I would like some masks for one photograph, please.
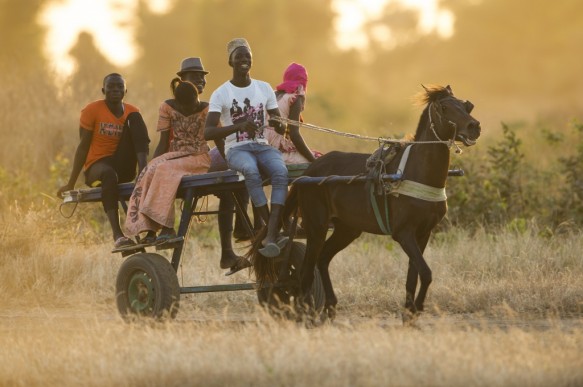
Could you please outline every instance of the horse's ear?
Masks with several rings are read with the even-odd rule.
[[[450,93],[448,94],[453,95],[453,92],[450,86],[451,85],[448,85],[444,88]]]
[[[472,103],[469,101],[465,101],[464,103],[466,110],[468,114],[471,113],[474,107],[473,103]]]
[[[428,92],[429,91],[422,83],[421,85],[426,92]]]

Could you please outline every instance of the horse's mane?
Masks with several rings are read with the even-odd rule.
[[[450,87],[448,86],[431,85],[427,86],[422,85],[424,90],[420,92],[414,97],[414,101],[419,105],[425,105],[440,99],[453,96],[453,94]]]
[[[425,106],[419,121],[415,136],[415,140],[418,140],[421,133],[423,129],[427,126],[428,116],[428,107],[430,103],[447,97],[452,97],[453,95],[450,87],[448,86],[430,85],[426,86],[422,85],[424,90],[418,93],[413,99],[414,103],[418,105]]]

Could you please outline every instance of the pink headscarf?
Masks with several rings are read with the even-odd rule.
[[[307,89],[307,85],[308,77],[306,69],[302,65],[295,63],[291,63],[287,68],[284,73],[283,82],[276,87],[276,91],[277,90],[285,91],[287,93],[295,93],[298,89],[302,85],[304,93]]]

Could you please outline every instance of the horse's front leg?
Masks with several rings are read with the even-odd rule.
[[[412,314],[414,314],[417,312],[417,308],[415,304],[415,296],[418,280],[418,272],[416,268],[413,264],[411,259],[409,259],[408,269],[406,281],[406,294],[405,303],[404,307]]]
[[[412,316],[423,310],[424,301],[430,284],[432,281],[432,273],[423,256],[415,236],[412,234],[396,239],[409,258],[409,267],[406,285],[406,293],[405,308]],[[415,293],[417,285],[417,276],[420,281],[420,288],[416,298]]]
[[[429,273],[429,277],[427,282],[421,281],[421,285],[418,292],[414,302],[415,307],[417,310],[417,312],[422,312],[424,309],[424,304],[429,286],[432,281],[432,276],[431,271],[425,260],[423,256],[424,252],[430,236],[430,230],[429,232],[425,232],[417,238],[417,244],[422,257],[423,264],[426,266]],[[415,285],[417,282],[415,279]]]

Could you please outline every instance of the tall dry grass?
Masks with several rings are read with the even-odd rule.
[[[541,237],[534,226],[524,233],[479,231],[472,234],[456,229],[434,235],[425,254],[435,277],[428,296],[428,310],[418,321],[418,329],[402,328],[399,315],[403,299],[407,257],[390,238],[365,235],[337,256],[330,266],[339,301],[337,321],[311,330],[294,322],[273,320],[259,308],[253,291],[182,296],[177,320],[165,323],[124,323],[115,308],[114,283],[122,258],[111,254],[107,223],[94,224],[91,205],[80,207],[70,220],[59,216],[55,204],[48,202],[29,211],[12,206],[1,215],[0,236],[0,385],[244,385],[274,385],[373,386],[380,385],[501,386],[578,385],[583,383],[583,303],[583,282],[582,235],[569,233],[549,239]],[[210,217],[206,223],[193,225],[178,277],[183,286],[250,281],[246,272],[226,278],[218,267],[219,249],[215,219]]]

